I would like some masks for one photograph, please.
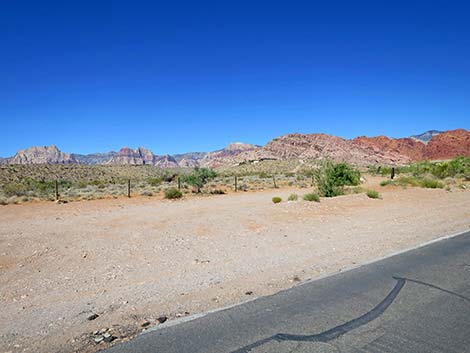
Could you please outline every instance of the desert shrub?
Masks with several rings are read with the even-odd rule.
[[[429,177],[407,176],[403,176],[395,180],[392,180],[387,184],[398,185],[405,187],[408,186],[416,187],[429,188],[444,188],[445,184],[441,181]]]
[[[298,195],[296,194],[291,194],[290,196],[289,194],[288,201],[297,201],[298,199]]]
[[[0,205],[8,205],[8,201],[6,199],[2,198],[0,198]]]
[[[17,196],[21,196],[26,195],[27,191],[27,187],[23,184],[17,183],[8,183],[3,186],[3,193],[8,197]]]
[[[318,194],[314,193],[308,193],[303,196],[303,199],[306,201],[312,202],[312,201],[316,202],[320,202],[320,198]]]
[[[431,175],[439,179],[443,179],[447,177],[463,176],[467,173],[470,173],[470,157],[459,156],[450,161],[440,162],[422,161],[405,166],[399,166],[395,167],[395,175],[404,174],[410,174],[416,177],[422,177],[427,175]],[[390,175],[392,166],[370,166],[367,171],[372,174],[385,176]]]
[[[239,184],[237,187],[239,191],[246,191],[244,192],[248,191],[249,188],[247,184]]]
[[[152,177],[147,179],[147,183],[152,186],[155,187],[159,186],[163,181],[163,177],[159,176],[157,177]]]
[[[180,190],[179,190],[176,188],[170,188],[166,190],[165,191],[164,197],[167,199],[178,199],[182,197],[183,195]]]
[[[420,185],[421,187],[426,188],[434,188],[432,189],[439,188],[444,188],[444,183],[438,180],[428,178],[424,178],[421,182]]]
[[[354,194],[358,194],[363,192],[363,188],[359,186],[355,186],[357,187],[352,187],[349,191],[349,192]]]
[[[210,191],[210,194],[217,195],[221,195],[226,194],[224,193],[226,192],[221,189],[214,189]]]
[[[394,185],[395,183],[402,186],[413,186],[418,187],[416,186],[421,186],[421,180],[419,177],[413,176],[403,176],[395,180],[393,183]]]
[[[264,171],[262,171],[258,173],[259,178],[271,178],[271,175]]]
[[[272,200],[272,202],[276,204],[282,202],[282,198],[280,197],[273,197]]]
[[[389,179],[390,180],[385,180],[380,182],[380,186],[382,186],[383,187],[388,185],[393,184],[393,180]]]
[[[348,163],[343,162],[339,163],[335,163],[331,161],[327,161],[318,169],[314,173],[314,178],[320,195],[326,197],[332,197],[344,194],[343,187],[347,185],[356,186],[360,184],[360,172]]]
[[[143,196],[153,196],[153,193],[149,191],[144,191],[140,194]]]
[[[209,180],[214,179],[217,175],[217,174],[214,170],[206,168],[200,168],[196,167],[191,174],[186,175],[182,176],[181,180],[185,183],[195,187],[196,188],[198,193],[200,193],[202,188]]]
[[[376,199],[380,198],[380,196],[379,192],[378,192],[374,190],[368,190],[367,193],[366,193],[369,198]]]

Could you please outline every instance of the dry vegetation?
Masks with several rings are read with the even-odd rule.
[[[312,161],[286,160],[281,161],[268,160],[255,163],[249,163],[217,170],[217,174],[206,179],[200,188],[189,175],[194,171],[190,169],[163,169],[153,166],[135,166],[125,165],[121,166],[85,165],[0,165],[0,204],[22,203],[34,200],[55,200],[55,181],[58,180],[60,200],[68,201],[123,197],[127,195],[127,182],[131,180],[131,192],[133,196],[164,197],[167,191],[178,187],[178,174],[181,178],[181,195],[189,195],[199,190],[204,194],[223,194],[235,191],[235,175],[237,179],[237,191],[256,191],[274,188],[313,188],[321,196],[335,196],[343,194],[351,194],[365,192],[359,185],[360,172],[345,163],[335,163]],[[449,191],[456,187],[465,189],[470,177],[470,157],[459,157],[451,161],[443,162],[423,162],[396,168],[396,177],[393,181],[388,178],[391,172],[390,167],[371,167],[361,171],[363,175],[380,175],[384,177],[382,186],[393,185],[432,188],[444,188]]]

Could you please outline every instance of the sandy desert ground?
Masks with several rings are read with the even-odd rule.
[[[43,202],[0,207],[0,298],[2,305],[0,316],[0,352],[90,352],[105,348],[110,343],[95,343],[94,339],[105,331],[116,338],[113,344],[130,338],[147,327],[158,324],[158,318],[165,317],[172,319],[229,305],[276,292],[312,278],[335,272],[445,235],[470,229],[470,191],[391,187],[381,188],[377,186],[380,179],[371,178],[370,184],[382,193],[382,199],[370,199],[364,194],[347,195],[331,199],[322,199],[320,203],[300,201],[272,204],[271,197],[280,195],[285,200],[294,190],[273,190],[167,201],[151,198],[118,199],[76,202],[61,204]],[[296,190],[300,196],[308,190]],[[87,319],[94,314],[99,315],[93,320]]]

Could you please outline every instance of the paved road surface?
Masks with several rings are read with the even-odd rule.
[[[239,353],[336,352],[411,352],[415,353],[424,352],[470,352],[470,232],[459,236],[438,242],[356,269],[305,284],[283,292],[211,314],[195,320],[146,333],[127,343],[113,347],[107,353]]]

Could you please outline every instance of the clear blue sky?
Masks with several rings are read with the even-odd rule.
[[[17,149],[37,145],[57,144],[65,152],[85,153],[118,149],[122,146],[146,146],[158,154],[217,149],[232,141],[240,141],[263,144],[272,138],[290,132],[323,132],[350,138],[359,135],[385,134],[398,137],[433,129],[470,128],[470,6],[464,1],[246,1],[85,1],[41,1],[3,0],[0,7],[0,111],[1,125],[0,156],[12,155]]]

